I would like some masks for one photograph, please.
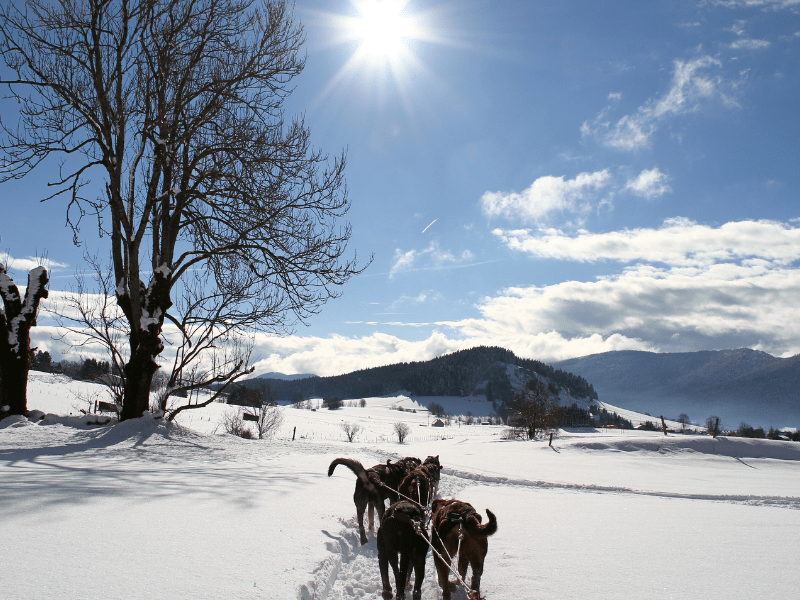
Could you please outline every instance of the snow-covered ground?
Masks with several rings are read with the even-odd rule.
[[[284,408],[284,424],[274,441],[245,440],[219,433],[218,420],[229,407],[219,404],[181,414],[177,426],[150,417],[107,426],[85,425],[87,417],[49,416],[37,424],[15,416],[0,422],[0,597],[7,599],[210,599],[381,598],[374,531],[367,546],[359,547],[352,494],[356,477],[341,466],[329,479],[326,469],[333,458],[347,455],[370,466],[391,457],[439,455],[444,467],[441,495],[468,501],[483,515],[487,507],[497,515],[499,531],[491,537],[482,587],[486,599],[737,598],[791,597],[796,591],[797,562],[800,557],[800,443],[598,430],[563,431],[552,443],[505,441],[502,426],[468,425],[433,428],[417,400],[401,397],[368,399],[365,408],[350,406],[337,411]],[[78,415],[97,388],[34,372],[29,387],[29,408],[62,415]],[[429,556],[423,599],[441,598]],[[345,441],[342,422],[358,423],[363,429],[354,444]],[[398,444],[392,428],[400,420],[413,427],[405,444]]]

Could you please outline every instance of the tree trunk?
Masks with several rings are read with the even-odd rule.
[[[155,343],[140,344],[128,363],[124,366],[125,374],[125,381],[123,395],[123,405],[119,420],[141,417],[150,410],[150,391],[153,377],[158,367],[154,359],[163,348],[159,339],[156,335]]]
[[[30,271],[24,301],[21,300],[18,289],[8,274],[4,266],[0,265],[0,295],[3,301],[4,310],[0,310],[0,417],[14,414],[27,415],[27,384],[30,365],[30,328],[36,325],[36,317],[41,299],[49,296],[45,286],[49,282],[45,267],[38,267]]]
[[[172,305],[170,297],[170,274],[168,269],[160,268],[155,270],[149,288],[140,285],[139,310],[133,309],[128,297],[117,298],[125,302],[120,304],[131,324],[130,340],[131,354],[129,362],[124,366],[125,378],[123,393],[123,405],[119,420],[141,417],[150,410],[150,391],[153,377],[159,366],[155,359],[164,349],[161,333],[166,312]]]
[[[0,416],[4,417],[10,414],[16,414],[23,415],[27,414],[27,386],[30,363],[29,350],[29,340],[26,336],[20,343],[20,352],[12,352],[7,349],[8,343],[3,344],[4,348],[0,355]]]

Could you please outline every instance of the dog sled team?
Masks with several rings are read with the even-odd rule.
[[[466,588],[464,581],[468,565],[472,568],[469,600],[480,600],[480,581],[488,546],[487,537],[497,532],[497,522],[494,514],[487,509],[488,522],[483,525],[481,517],[470,504],[452,499],[436,499],[442,466],[438,456],[430,456],[423,462],[413,456],[366,469],[359,461],[347,458],[337,458],[329,465],[328,476],[332,475],[338,464],[348,467],[357,477],[354,494],[361,544],[367,543],[363,513],[368,512],[370,530],[374,530],[373,513],[377,513],[380,526],[377,535],[378,557],[383,589],[382,596],[384,600],[392,600],[392,591],[388,571],[390,565],[394,575],[397,600],[406,600],[405,591],[413,570],[414,576],[413,600],[420,600],[428,548],[432,549],[443,600],[451,600],[449,577],[454,559],[457,565],[456,579]],[[389,508],[383,503],[389,499]]]

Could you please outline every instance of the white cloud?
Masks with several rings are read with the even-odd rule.
[[[408,341],[388,334],[378,333],[359,338],[350,338],[336,335],[324,338],[318,337],[279,337],[260,335],[256,337],[255,354],[266,357],[255,364],[257,374],[272,371],[287,373],[312,373],[323,376],[346,373],[354,370],[404,362],[426,360],[445,353],[461,349],[463,341],[450,339],[442,333],[434,331],[427,339],[419,341]]]
[[[667,183],[668,177],[656,167],[649,170],[644,170],[634,179],[629,179],[626,184],[625,189],[636,195],[646,198],[649,200],[660,196],[671,191],[671,187]]]
[[[726,91],[727,85],[719,75],[709,75],[708,70],[723,66],[719,60],[710,56],[703,56],[689,61],[675,60],[670,89],[661,97],[650,99],[633,114],[625,115],[613,124],[608,117],[612,107],[604,108],[592,122],[585,121],[581,127],[582,136],[597,138],[602,144],[621,150],[636,150],[649,145],[652,136],[663,121],[669,118],[697,111],[706,103],[717,98],[727,105],[736,105],[733,97]]]
[[[510,247],[539,258],[587,262],[611,260],[629,263],[639,262],[658,263],[682,267],[705,267],[722,261],[739,262],[750,260],[765,260],[784,267],[800,259],[800,227],[768,220],[731,222],[715,228],[685,219],[668,219],[659,229],[647,228],[629,229],[605,233],[594,233],[583,231],[570,235],[556,229],[533,231],[525,229],[493,231]]]
[[[523,222],[537,223],[545,220],[554,213],[563,212],[584,212],[589,208],[591,200],[596,197],[597,193],[612,182],[611,174],[606,170],[590,173],[586,172],[578,175],[573,179],[566,179],[562,177],[546,176],[536,179],[531,186],[522,192],[485,192],[480,200],[485,215],[492,217],[498,216]]]
[[[67,264],[54,261],[47,258],[28,257],[26,258],[14,258],[7,254],[3,254],[0,258],[0,263],[6,265],[9,270],[23,272],[27,272],[39,266],[43,266],[49,271],[61,268],[68,268]]]
[[[771,44],[769,41],[757,39],[740,39],[731,43],[729,47],[736,50],[760,50],[768,48]]]
[[[397,248],[395,257],[395,261],[390,270],[389,277],[393,277],[396,273],[410,270],[413,266],[419,254],[416,250],[411,250],[404,252]]]
[[[791,8],[800,6],[800,0],[705,0],[710,4],[729,8],[746,7],[744,8],[761,7],[769,7],[774,9]]]

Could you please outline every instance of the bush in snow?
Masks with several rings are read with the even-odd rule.
[[[232,411],[230,410],[224,413],[220,422],[225,432],[246,439],[254,439],[254,434],[247,426],[244,421],[240,410]]]

